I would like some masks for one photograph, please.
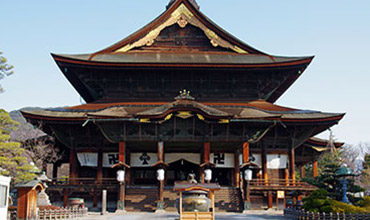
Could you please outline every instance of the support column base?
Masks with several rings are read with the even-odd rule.
[[[115,213],[119,214],[120,213],[126,213],[125,206],[125,202],[123,201],[118,201],[117,204],[117,209]]]
[[[157,204],[157,208],[155,212],[156,213],[165,213],[164,206],[164,201],[158,201]]]
[[[244,201],[244,206],[243,213],[248,213],[246,212],[250,211],[251,207],[251,203],[247,201]]]

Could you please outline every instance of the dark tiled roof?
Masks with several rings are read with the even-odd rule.
[[[300,121],[305,120],[324,120],[332,118],[338,118],[334,120],[340,120],[344,114],[318,112],[320,111],[301,110],[280,106],[261,100],[245,103],[201,103],[194,101],[186,100],[180,100],[169,103],[158,103],[154,102],[150,103],[104,103],[93,104],[91,103],[78,106],[64,108],[50,109],[31,111],[21,111],[30,117],[40,118],[45,117],[50,120],[57,119],[74,119],[78,118],[83,119],[99,117],[100,118],[141,118],[164,117],[171,112],[178,111],[199,111],[199,113],[215,118],[246,119],[287,120],[286,121],[296,120]]]

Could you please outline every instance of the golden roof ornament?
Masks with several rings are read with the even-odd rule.
[[[179,95],[175,97],[175,100],[195,100],[195,98],[190,95],[190,91],[188,91],[185,89],[179,91]]]

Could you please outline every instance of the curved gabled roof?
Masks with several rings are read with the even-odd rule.
[[[92,56],[99,54],[113,53],[117,51],[126,51],[122,48],[128,49],[128,45],[132,45],[141,41],[141,46],[149,44],[157,37],[164,28],[177,24],[184,27],[189,23],[203,30],[212,43],[222,43],[216,46],[233,46],[236,52],[247,54],[253,54],[268,55],[248,45],[230,34],[218,26],[202,13],[199,10],[195,5],[188,0],[176,0],[168,9],[151,22],[139,30],[115,44],[93,54]]]
[[[254,67],[259,65],[278,66],[283,64],[287,65],[308,64],[312,61],[313,56],[295,57],[273,56],[256,49],[238,39],[220,27],[203,14],[195,4],[190,0],[177,0],[170,3],[170,7],[158,17],[148,24],[134,33],[120,41],[106,48],[91,54],[72,55],[52,54],[56,61],[69,62],[77,64],[105,65],[132,64],[169,64],[173,63],[178,64],[204,64],[215,65],[213,64],[248,65]],[[203,34],[208,39],[209,48],[205,48],[200,51],[190,49],[186,51],[187,45],[182,46],[180,50],[174,52],[174,48],[163,48],[156,50],[149,49],[155,43],[162,32],[167,28],[172,26],[179,26],[184,29],[188,26],[194,27],[200,30]],[[213,47],[221,49],[217,51],[208,49]],[[137,48],[144,48],[139,50]]]
[[[293,57],[269,55],[243,42],[224,30],[213,22],[201,12],[193,0],[176,0],[171,2],[167,10],[147,25],[124,39],[106,48],[94,53],[73,55],[51,54],[63,73],[84,99],[88,102],[92,102],[105,98],[96,89],[96,86],[91,86],[89,80],[82,77],[80,72],[89,67],[94,75],[89,78],[100,77],[104,73],[103,68],[116,69],[118,74],[125,75],[128,69],[132,69],[147,68],[147,72],[155,69],[164,67],[171,70],[177,68],[187,68],[204,69],[223,68],[233,71],[240,69],[250,71],[269,71],[276,70],[279,74],[275,81],[279,83],[271,87],[266,87],[268,91],[264,91],[265,99],[270,102],[274,102],[300,77],[312,60],[314,56],[303,56]]]

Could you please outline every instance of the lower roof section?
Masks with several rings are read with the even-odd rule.
[[[195,116],[215,121],[219,121],[223,123],[228,122],[236,122],[246,120],[260,120],[288,122],[314,122],[337,121],[342,120],[344,113],[327,113],[318,111],[294,109],[277,105],[261,100],[254,101],[246,103],[210,103],[206,102],[202,103],[191,100],[182,99],[167,103],[161,102],[99,103],[91,103],[77,106],[60,108],[46,109],[31,111],[24,110],[22,112],[25,117],[31,119],[36,119],[48,121],[81,121],[89,119],[118,119],[143,120],[160,119],[164,119],[170,115],[176,114],[176,116],[185,118]]]
[[[264,67],[287,66],[302,64],[309,64],[313,58],[312,56],[302,57],[291,57],[275,56],[251,54],[243,55],[235,54],[231,53],[227,55],[224,54],[210,53],[155,53],[131,53],[109,54],[102,54],[96,55],[91,59],[91,54],[71,55],[60,55],[52,54],[55,60],[78,64],[95,65],[105,65],[110,64],[114,66],[121,64],[133,64],[137,63],[142,64],[195,64],[193,65],[201,64],[205,65],[210,64],[215,65],[245,65],[251,67]]]

